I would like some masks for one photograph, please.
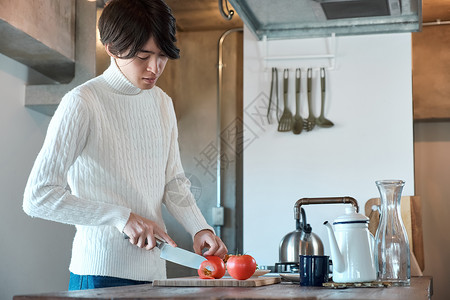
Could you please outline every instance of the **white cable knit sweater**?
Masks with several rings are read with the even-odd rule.
[[[189,189],[189,181],[184,177],[179,154],[176,119],[171,99],[158,86],[148,90],[141,90],[129,82],[112,60],[111,66],[101,75],[74,89],[64,96],[50,123],[45,141],[32,169],[24,194],[23,210],[31,216],[76,225],[77,230],[73,244],[70,271],[80,275],[101,275],[148,281],[166,277],[165,262],[159,258],[159,248],[149,251],[141,249],[124,240],[122,233],[131,211],[156,222],[160,227],[164,228],[160,205],[165,204],[169,211],[192,236],[202,229],[212,229],[205,221]]]

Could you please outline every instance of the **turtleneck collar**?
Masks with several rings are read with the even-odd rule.
[[[104,71],[103,75],[109,85],[116,90],[121,93],[129,95],[134,95],[139,94],[142,90],[131,83],[125,76],[121,71],[117,65],[115,59],[111,57],[111,62],[109,67]]]

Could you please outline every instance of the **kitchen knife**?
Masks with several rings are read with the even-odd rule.
[[[199,269],[202,262],[207,260],[205,257],[178,247],[174,247],[161,240],[156,237],[157,248],[161,249],[160,250],[160,256],[161,258],[172,262],[181,265],[191,268],[195,269]],[[124,232],[124,238],[129,240],[129,238]]]

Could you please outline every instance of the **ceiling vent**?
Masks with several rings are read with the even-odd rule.
[[[319,1],[327,19],[329,20],[349,18],[371,17],[395,15],[400,15],[401,11],[399,0],[339,0],[335,1]]]

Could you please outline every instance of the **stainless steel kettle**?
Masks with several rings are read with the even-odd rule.
[[[313,233],[310,224],[307,224],[306,215],[304,209],[300,206],[304,205],[319,204],[341,204],[350,203],[356,208],[356,212],[360,211],[356,199],[346,196],[344,197],[307,198],[302,198],[296,201],[294,208],[294,217],[296,221],[296,230],[287,234],[280,243],[279,250],[279,263],[294,263],[298,264],[299,260],[299,255],[324,255],[324,250],[322,240],[317,235]]]
[[[323,255],[324,251],[322,241],[316,234],[312,233],[312,229],[310,225],[311,224],[307,224],[306,216],[305,212],[303,208],[301,208],[301,220],[298,218],[296,218],[296,230],[289,233],[281,240],[279,248],[279,263],[298,263],[299,259],[299,255]]]

